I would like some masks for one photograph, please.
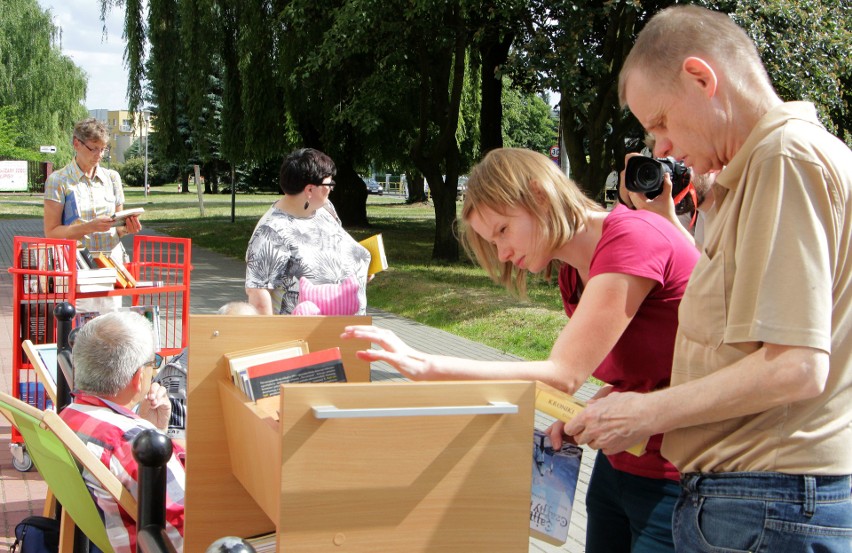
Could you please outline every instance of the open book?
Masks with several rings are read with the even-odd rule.
[[[142,215],[140,214],[144,213],[144,208],[140,207],[136,208],[127,209],[116,212],[113,216],[114,221],[112,225],[113,227],[126,226],[126,220],[128,217]]]

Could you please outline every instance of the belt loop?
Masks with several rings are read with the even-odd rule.
[[[809,475],[804,475],[804,501],[803,508],[805,516],[810,517],[814,515],[816,507],[816,477]]]

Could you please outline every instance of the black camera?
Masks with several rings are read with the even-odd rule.
[[[651,158],[643,156],[633,156],[628,159],[625,172],[625,185],[628,190],[633,192],[644,193],[649,199],[658,196],[662,191],[665,173],[669,173],[672,183],[672,194],[674,198],[691,183],[691,172],[683,162],[674,160],[674,158]]]

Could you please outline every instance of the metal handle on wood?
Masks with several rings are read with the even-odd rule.
[[[507,414],[517,414],[519,410],[517,405],[506,402],[491,402],[487,405],[456,406],[416,407],[380,408],[341,409],[334,406],[316,406],[312,408],[315,418],[320,419],[367,418],[422,416],[482,415]]]

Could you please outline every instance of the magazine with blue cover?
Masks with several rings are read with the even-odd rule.
[[[559,451],[554,450],[548,436],[544,432],[534,430],[530,517],[530,535],[534,537],[555,545],[563,545],[567,540],[582,457],[582,448],[565,442]]]
[[[70,191],[66,196],[62,216],[61,224],[64,226],[70,225],[76,221],[80,216],[74,192]]]

